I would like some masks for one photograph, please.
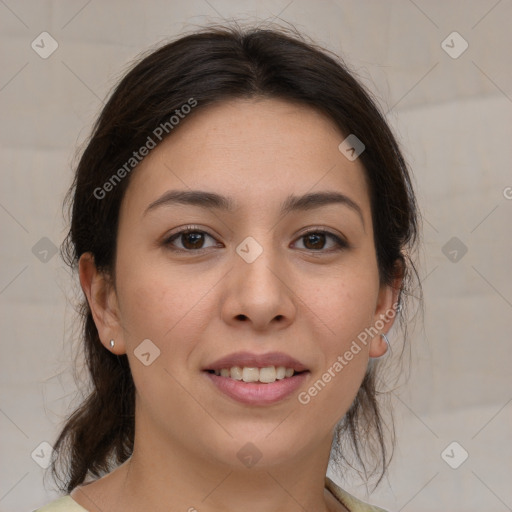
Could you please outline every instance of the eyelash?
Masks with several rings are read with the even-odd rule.
[[[184,249],[173,247],[172,242],[184,235],[192,233],[197,233],[206,235],[213,239],[216,239],[212,235],[196,226],[191,225],[171,235],[164,240],[163,245],[175,252],[187,253],[191,253],[195,252],[198,253],[210,248],[211,247],[195,249]],[[301,239],[312,234],[321,234],[326,236],[326,238],[331,238],[338,247],[326,250],[322,249],[317,250],[309,249],[302,249],[312,254],[323,253],[330,253],[343,250],[349,248],[349,244],[345,240],[333,233],[319,228],[313,228],[304,233],[301,234],[297,240]]]

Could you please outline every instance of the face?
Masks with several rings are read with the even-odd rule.
[[[128,356],[136,387],[136,419],[139,432],[191,455],[240,466],[238,451],[249,441],[263,454],[260,464],[273,464],[293,456],[300,457],[330,441],[334,426],[348,410],[365,375],[369,358],[383,354],[386,346],[379,335],[367,336],[364,344],[360,333],[376,324],[392,306],[394,297],[391,288],[380,284],[374,243],[369,194],[363,167],[358,160],[350,161],[337,149],[344,137],[329,119],[314,110],[281,100],[236,100],[212,106],[193,116],[145,158],[133,173],[121,207],[115,267],[115,286],[109,288],[82,260],[81,280],[90,302],[103,344],[115,338],[114,352]],[[282,378],[280,366],[296,370],[294,376]],[[381,332],[390,330],[390,321]]]

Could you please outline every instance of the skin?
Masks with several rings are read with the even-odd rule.
[[[398,281],[391,287],[380,284],[374,244],[369,195],[364,170],[358,159],[351,162],[337,149],[344,136],[326,116],[308,107],[273,99],[227,101],[190,116],[175,132],[145,158],[132,175],[121,207],[114,283],[96,270],[91,254],[80,257],[80,282],[89,302],[103,345],[117,354],[127,354],[137,390],[135,448],[131,458],[107,476],[74,490],[71,496],[87,510],[104,512],[146,510],[259,511],[346,510],[323,486],[334,427],[350,407],[365,374],[369,357],[379,357],[387,351],[385,341],[377,334],[308,405],[299,404],[296,394],[272,406],[250,406],[236,402],[217,391],[200,369],[219,358],[241,349],[257,353],[283,351],[304,363],[311,370],[300,392],[308,389],[348,348],[357,335],[391,309],[397,298]],[[233,213],[177,203],[145,210],[167,190],[204,190],[231,197],[235,205]],[[281,215],[278,209],[287,196],[332,190],[346,195],[360,207],[362,218],[345,204],[331,204]],[[202,250],[193,252],[190,238],[180,237],[166,244],[168,237],[191,223],[206,234]],[[349,248],[338,248],[330,237],[317,244],[302,236],[309,227],[330,231],[348,241]],[[150,366],[143,365],[133,354],[143,339],[149,339],[162,351]],[[255,261],[247,264],[234,249],[249,235],[264,249]],[[263,456],[251,469],[244,466],[236,455],[250,441]],[[172,244],[184,252],[172,252]],[[382,332],[392,327],[389,320]]]

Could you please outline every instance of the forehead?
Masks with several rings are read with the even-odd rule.
[[[365,172],[359,160],[350,161],[339,151],[338,146],[345,137],[328,117],[314,109],[303,105],[275,99],[237,99],[209,106],[192,114],[139,164],[131,179],[125,198],[135,207],[137,202],[145,205],[167,189],[200,189],[224,194],[234,198],[236,208],[250,201],[255,208],[264,208],[290,194],[303,194],[320,190],[336,190],[351,196],[363,209],[369,209]]]

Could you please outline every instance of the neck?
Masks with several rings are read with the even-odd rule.
[[[252,467],[246,467],[242,464],[230,465],[187,451],[179,444],[165,451],[160,449],[161,444],[142,436],[147,441],[139,445],[136,438],[133,455],[123,467],[124,476],[120,478],[119,497],[125,503],[124,510],[151,510],[155,512],[174,510],[209,512],[227,512],[243,510],[247,512],[293,512],[307,510],[326,512],[332,509],[328,504],[332,499],[324,488],[325,478],[331,443],[331,439],[325,439],[318,445],[297,455],[293,459],[287,458],[273,464],[265,464],[264,454]]]

